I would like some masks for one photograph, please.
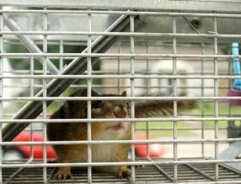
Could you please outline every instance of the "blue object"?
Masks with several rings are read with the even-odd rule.
[[[236,42],[232,44],[232,55],[234,56],[233,61],[233,65],[234,75],[239,75],[241,74],[240,69],[240,63],[238,55],[239,57],[239,44]],[[233,86],[236,89],[241,90],[241,80],[239,77],[238,79],[234,79]]]

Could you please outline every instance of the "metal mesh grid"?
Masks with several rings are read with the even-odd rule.
[[[179,165],[178,169],[179,177],[179,182],[182,183],[190,182],[191,183],[203,183],[207,182],[214,183],[235,183],[239,181],[240,175],[240,171],[229,167],[224,165],[219,165],[220,178],[217,182],[215,179],[215,164],[203,164],[199,165],[191,164],[185,164],[183,165]],[[136,183],[174,183],[174,167],[171,165],[163,165],[159,164],[161,165],[142,167],[136,168]],[[36,168],[34,172],[32,169],[24,169],[14,177],[11,181],[9,179],[16,169],[4,169],[3,172],[4,181],[9,181],[8,183],[43,183],[42,172],[42,168]],[[107,173],[95,172],[93,174],[93,183],[129,183],[132,181],[129,179],[119,179],[114,176]],[[87,170],[73,169],[73,178],[62,183],[84,183],[88,182]],[[53,168],[49,168],[47,174],[48,172],[48,183],[59,183],[59,181],[54,178],[54,174],[57,170]]]
[[[241,77],[233,75],[231,63],[233,57],[230,53],[230,46],[233,41],[238,42],[241,36],[238,29],[229,26],[240,23],[241,15],[235,12],[229,13],[222,11],[216,13],[198,12],[133,11],[129,10],[119,10],[115,11],[97,10],[94,6],[88,10],[76,10],[69,9],[63,10],[43,8],[31,9],[29,4],[29,9],[19,9],[1,10],[1,64],[0,68],[1,76],[1,101],[0,105],[1,123],[8,123],[3,130],[0,140],[1,152],[5,153],[6,146],[31,145],[42,145],[42,161],[37,163],[34,155],[34,148],[30,146],[30,157],[23,163],[4,162],[1,158],[1,170],[0,175],[3,182],[8,183],[50,183],[59,182],[49,178],[54,169],[48,167],[61,166],[86,166],[88,170],[80,173],[78,169],[73,171],[73,178],[62,182],[71,183],[75,182],[82,183],[124,183],[128,182],[139,183],[240,183],[240,172],[237,168],[239,164],[238,154],[233,157],[223,157],[219,155],[234,142],[240,142],[240,134],[227,136],[227,129],[232,122],[238,123],[240,119],[237,109],[228,103],[229,99],[239,100],[239,97],[229,97],[225,95],[232,85],[232,79]],[[92,100],[125,100],[130,102],[130,117],[125,120],[131,123],[131,140],[92,140],[93,131],[90,125],[101,120],[92,118],[91,107]],[[87,129],[88,135],[86,140],[62,141],[48,141],[46,123],[59,123],[59,120],[49,119],[54,110],[67,100],[77,101],[87,100],[87,119],[63,119],[62,123],[87,123]],[[87,144],[88,162],[72,163],[49,163],[47,150],[49,144]],[[91,144],[121,144],[130,142],[130,160],[121,162],[93,162]],[[167,117],[162,115],[139,118],[135,118],[135,107],[141,100],[150,101],[173,101],[173,114]],[[120,179],[108,173],[95,173],[92,166],[123,165],[131,166],[132,176],[128,179]],[[87,97],[74,97],[59,96],[67,87],[69,90],[77,88],[88,88]],[[189,101],[195,100],[198,104],[198,108],[179,114],[178,109],[178,101]],[[150,158],[151,146],[156,144],[165,146],[166,153],[161,160]],[[91,89],[119,94],[125,89],[128,93],[128,97],[93,97]],[[29,142],[10,142],[13,138],[30,124],[30,138]],[[136,143],[149,146],[145,147],[149,159],[139,160],[135,148]],[[33,137],[37,123],[42,124],[36,128],[42,132],[42,141],[35,142]],[[136,132],[140,132],[145,136],[145,140],[135,140]],[[102,122],[117,122],[121,119],[101,119]],[[12,68],[9,64],[16,67],[16,63],[20,63],[26,67]],[[163,92],[165,96],[154,96],[155,92]],[[55,101],[55,106],[48,107],[51,101]],[[135,165],[147,165],[143,168],[136,168]],[[73,25],[82,21],[84,25],[78,26]],[[189,156],[192,160],[181,160]],[[40,114],[41,119],[34,119]],[[72,15],[77,16],[70,21]],[[10,94],[15,89],[16,94]],[[61,15],[63,20],[59,19]]]

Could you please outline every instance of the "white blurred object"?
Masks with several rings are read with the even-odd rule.
[[[3,160],[14,160],[12,161],[16,160],[20,160],[24,159],[24,158],[23,154],[19,151],[18,150],[10,149],[11,150],[6,150],[3,154]]]
[[[25,87],[29,85],[29,80],[27,79],[18,79],[12,78],[6,79],[8,78],[3,78],[2,83],[3,81],[3,88],[2,93],[4,98],[9,97],[18,97],[25,93],[27,91]],[[11,76],[16,74],[12,72],[15,70],[11,67],[11,66],[9,62],[5,57],[3,60],[2,58],[3,66],[3,71],[2,75],[5,76]],[[18,106],[19,105],[15,102],[17,101],[3,101],[3,108],[5,112],[17,110]]]
[[[2,81],[3,86],[2,95],[4,98],[9,97],[16,97],[20,96],[26,92],[27,91],[25,87],[30,84],[28,79],[15,79],[17,78],[8,79],[4,78]],[[11,76],[16,74],[16,73],[15,69],[11,67],[10,61],[6,58],[2,58],[1,61],[3,62],[2,69],[2,75],[6,77],[7,76]],[[14,111],[18,109],[18,104],[15,102],[17,101],[3,101],[3,109],[5,113],[7,112]],[[1,8],[4,10],[12,10],[16,9],[15,7],[5,6]],[[25,23],[21,25],[25,28],[27,23],[31,22],[31,19],[29,19],[25,21]],[[18,14],[11,13],[11,16],[15,17]],[[5,30],[9,31],[7,27],[5,25],[4,30]],[[15,35],[14,38],[16,38]]]
[[[135,96],[139,96],[147,94],[158,94],[160,93],[166,95],[170,95],[174,94],[174,79],[170,78],[162,78],[161,75],[168,75],[173,76],[173,62],[174,61],[170,60],[150,61],[149,69],[147,70],[146,62],[137,60],[135,63],[135,73],[138,74],[149,72],[150,75],[154,74],[161,77],[155,78],[138,78],[134,79],[134,87],[135,85],[134,94]],[[180,78],[176,80],[176,84],[177,88],[176,91],[177,95],[200,96],[201,92],[201,79]],[[177,65],[176,70],[177,75],[183,75],[183,76],[187,75],[194,74],[195,68],[191,65],[190,65],[188,61],[178,61],[176,65]],[[110,61],[106,62],[101,62],[101,70],[105,71],[108,73],[118,72],[118,63],[119,62]],[[119,72],[127,74],[130,74],[130,61],[126,60],[122,60],[120,65]],[[124,90],[126,90],[129,96],[131,93],[131,80],[127,78],[125,79],[120,79],[120,84],[128,87]],[[111,81],[107,79],[103,79],[103,83],[106,85],[116,85],[117,82],[110,83]],[[205,87],[209,85],[212,85],[211,81],[206,80],[203,86]],[[110,91],[106,91],[106,93],[111,93]],[[207,89],[204,90],[207,92]]]

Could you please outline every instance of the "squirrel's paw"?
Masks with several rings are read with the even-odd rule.
[[[119,168],[117,175],[119,178],[126,178],[131,176],[131,170],[126,167],[123,167],[123,166]]]
[[[64,168],[59,168],[59,169],[55,176],[57,178],[55,179],[61,180],[70,179],[72,176],[71,172],[69,167],[62,167]]]

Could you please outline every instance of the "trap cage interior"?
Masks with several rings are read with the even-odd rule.
[[[91,0],[95,3],[70,1],[66,4],[58,1],[42,3],[37,1],[30,3],[26,1],[19,2],[8,0],[1,4],[0,28],[1,32],[0,43],[1,57],[0,70],[1,76],[0,91],[1,97],[0,110],[1,120],[0,179],[2,183],[144,183],[241,183],[240,150],[240,133],[239,92],[232,83],[241,77],[233,73],[233,61],[241,56],[232,54],[232,44],[240,42],[241,3],[222,1],[161,1],[149,0],[147,5],[144,1],[126,1],[122,4],[112,2]],[[130,122],[131,138],[126,140],[92,140],[93,130],[90,124],[100,122],[91,116],[91,102],[98,101],[125,101],[129,103],[130,117],[122,118],[105,118],[103,122]],[[60,122],[65,123],[87,123],[88,135],[86,140],[75,140],[70,143],[66,141],[49,141],[47,134],[47,124]],[[130,144],[128,159],[120,162],[93,162],[92,157],[92,144]],[[53,149],[52,144],[86,144],[88,148],[88,162],[60,163]],[[81,119],[72,118],[56,120],[50,117],[69,100],[73,102],[87,101],[87,118]],[[117,166],[126,164],[131,170],[131,176],[127,178],[118,178],[112,173],[96,171],[91,167]],[[62,166],[72,166],[72,178],[60,181],[55,178],[56,170]],[[88,89],[87,97],[69,97],[72,92],[79,89]],[[101,94],[120,94],[127,91],[127,96],[104,96]],[[164,102],[163,106],[149,107],[154,102]],[[91,90],[97,91],[101,95],[96,98]],[[143,112],[136,118],[135,113],[139,111]],[[183,103],[188,106],[178,106]],[[79,169],[84,166],[88,169]],[[235,101],[238,106],[231,103]],[[171,104],[170,108],[165,103]]]

